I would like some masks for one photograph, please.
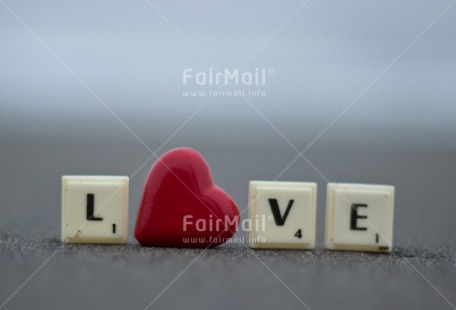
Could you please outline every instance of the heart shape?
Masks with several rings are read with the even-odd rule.
[[[214,184],[208,165],[202,156],[194,150],[189,148],[177,148],[163,155],[153,166],[146,179],[135,229],[135,237],[143,246],[205,248],[216,246],[228,240],[235,232],[239,223],[239,212],[237,206],[228,194]]]

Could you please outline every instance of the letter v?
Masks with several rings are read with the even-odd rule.
[[[285,212],[283,216],[281,214],[278,203],[277,199],[268,199],[275,222],[277,226],[283,226],[285,222],[291,208],[294,202],[294,200],[290,200],[288,204]]]

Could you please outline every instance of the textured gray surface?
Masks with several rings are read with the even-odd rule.
[[[181,249],[142,248],[137,245],[116,246],[76,245],[61,245],[57,240],[44,240],[28,241],[6,238],[0,243],[2,271],[2,278],[11,280],[7,282],[1,281],[1,297],[6,298],[12,286],[17,285],[53,252],[59,251],[43,270],[8,305],[7,309],[37,308],[96,309],[142,309],[153,301],[152,308],[188,309],[218,308],[222,309],[251,307],[269,309],[285,308],[296,309],[305,308],[301,301],[312,309],[341,308],[398,309],[405,308],[427,309],[432,308],[451,309],[448,305],[419,274],[418,270],[438,287],[441,292],[454,302],[456,279],[456,257],[454,252],[411,251],[399,248],[390,255],[323,251],[271,251],[265,250],[253,252],[241,245],[227,245],[206,251]],[[293,292],[292,294],[276,277],[280,278]],[[170,283],[174,284],[161,295],[159,295]]]

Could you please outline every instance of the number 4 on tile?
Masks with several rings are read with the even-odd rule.
[[[302,230],[300,229],[298,229],[294,236],[300,239],[302,238]]]

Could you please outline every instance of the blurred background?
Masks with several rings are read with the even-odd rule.
[[[130,243],[136,244],[132,234],[145,178],[156,157],[175,147],[184,146],[195,148],[207,159],[217,184],[231,194],[242,212],[247,206],[248,181],[257,180],[309,181],[318,182],[317,249],[323,248],[326,182],[354,182],[396,185],[395,228],[394,242],[400,251],[447,253],[451,262],[425,274],[455,304],[455,252],[456,248],[454,195],[456,188],[456,6],[453,1],[236,1],[39,1],[0,1],[0,233],[3,240],[55,240],[60,234],[61,176],[67,174],[130,175]],[[191,68],[194,73],[240,69],[241,73],[263,68],[267,71],[265,85],[234,85],[237,90],[261,92],[262,96],[185,96],[188,91],[206,92],[233,89],[231,85],[199,85],[193,81],[183,85],[183,71]],[[22,253],[13,249],[1,259],[12,273],[4,273],[3,289],[0,302],[8,297],[52,251],[29,261],[12,262]],[[412,270],[408,276],[421,283],[415,291],[422,299],[402,299],[401,306],[451,306]],[[350,266],[340,272],[373,299],[359,299],[358,304],[342,303],[347,306],[367,306],[373,300],[396,294],[396,289],[376,296],[377,285],[368,288],[350,277]],[[379,287],[384,285],[383,276],[397,273],[387,269],[383,275],[376,269]],[[397,279],[397,288],[410,285],[406,277]],[[18,295],[8,306],[29,300]],[[312,304],[330,306],[322,296]],[[275,303],[253,304],[271,308]],[[327,284],[334,280],[328,275]],[[225,296],[217,296],[229,303]]]

